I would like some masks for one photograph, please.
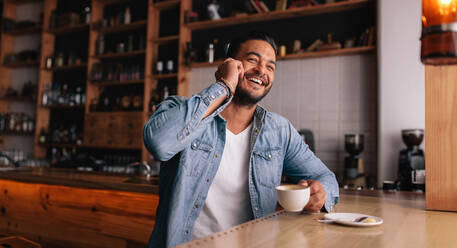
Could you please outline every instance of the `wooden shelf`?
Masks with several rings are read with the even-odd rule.
[[[7,136],[13,136],[11,135],[18,136],[34,136],[34,132],[30,133],[17,132],[13,131],[6,131],[1,134]]]
[[[67,26],[63,27],[59,27],[52,29],[48,29],[47,32],[56,35],[61,35],[65,34],[72,33],[85,30],[89,28],[89,24],[79,24],[75,25]]]
[[[85,105],[76,105],[72,106],[68,105],[51,105],[45,106],[41,105],[42,108],[55,109],[84,109]]]
[[[361,8],[375,1],[371,0],[348,0],[346,1],[338,2],[307,7],[284,10],[272,11],[265,13],[252,14],[241,17],[230,17],[217,20],[209,20],[189,23],[185,24],[189,29],[194,30],[212,29],[213,28],[237,25],[249,23],[270,21],[279,19],[294,18],[310,15],[314,15],[338,12]]]
[[[92,112],[87,113],[93,115],[95,114],[100,115],[105,115],[122,114],[141,114],[144,112],[140,111],[94,111]]]
[[[28,67],[32,67],[39,66],[39,62],[37,61],[30,61],[26,62],[19,62],[7,64],[2,65],[5,67],[16,68]]]
[[[48,144],[37,144],[44,147],[51,147],[68,148],[74,148],[81,147],[84,145],[70,144],[60,144],[54,143],[56,144],[50,143],[46,143]]]
[[[15,96],[13,97],[0,97],[0,101],[4,101],[21,102],[25,102],[34,103],[36,100],[31,97]]]
[[[145,28],[147,24],[147,20],[140,20],[142,21],[138,21],[127,24],[118,25],[110,27],[104,27],[96,29],[93,29],[93,30],[102,34],[111,33],[121,32],[125,31],[138,29],[143,28]]]
[[[166,0],[164,1],[163,1],[156,3],[153,4],[154,7],[159,10],[166,10],[170,9],[177,8],[180,6],[181,0]],[[188,0],[184,0],[186,1]]]
[[[177,43],[179,40],[179,35],[175,35],[175,36],[162,37],[153,39],[150,41],[152,42],[160,45],[165,44]]]
[[[40,34],[42,30],[42,27],[40,26],[37,26],[33,27],[25,28],[21,29],[13,30],[6,32],[5,32],[2,34],[13,36],[27,35],[34,34]]]
[[[98,55],[93,56],[93,58],[100,59],[108,59],[127,58],[139,56],[145,54],[145,50],[140,50],[136,51],[120,53],[110,53],[106,54]]]
[[[94,85],[103,87],[104,86],[124,85],[135,84],[140,84],[144,83],[144,79],[142,80],[136,80],[118,81],[93,81],[93,80],[90,82]]]
[[[29,3],[42,2],[42,0],[3,0],[7,3],[16,5],[20,5]]]
[[[289,54],[285,56],[280,57],[280,56],[277,57],[277,61],[283,60],[302,59],[313,58],[324,57],[337,56],[355,54],[375,51],[376,47],[374,46],[366,46],[362,47],[348,48],[324,51],[308,52],[297,54]],[[214,63],[202,62],[194,62],[190,65],[193,68],[215,66],[221,65],[223,61],[215,61]]]
[[[117,4],[119,3],[130,2],[130,0],[93,0],[96,2],[100,3],[104,5]]]
[[[43,68],[44,70],[53,71],[63,71],[75,69],[79,69],[87,67],[87,63],[79,63],[81,64],[68,65],[56,67],[54,67],[50,69]]]
[[[156,74],[152,75],[152,78],[155,79],[164,79],[173,78],[178,76],[177,73],[169,73],[167,74]]]

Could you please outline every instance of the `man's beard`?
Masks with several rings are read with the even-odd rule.
[[[265,89],[264,93],[262,95],[255,97],[251,95],[248,91],[240,86],[241,82],[238,84],[232,101],[238,105],[242,106],[246,106],[250,107],[256,104],[262,100],[269,92],[271,88],[271,87]]]

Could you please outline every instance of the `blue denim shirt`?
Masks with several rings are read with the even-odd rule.
[[[215,176],[220,163],[225,143],[226,121],[220,116],[220,112],[230,103],[231,98],[204,120],[203,117],[209,105],[226,92],[226,88],[218,83],[214,83],[199,93],[190,98],[176,96],[168,98],[158,106],[157,110],[144,127],[143,136],[145,145],[155,158],[162,161],[161,167],[159,189],[159,205],[157,210],[155,227],[151,235],[148,247],[172,247],[191,240],[193,226],[205,202],[208,191]],[[275,212],[277,204],[275,186],[280,185],[282,174],[286,175],[296,181],[303,179],[312,179],[320,181],[326,193],[325,209],[331,209],[338,200],[338,185],[334,174],[315,156],[289,121],[279,115],[269,112],[259,106],[255,110],[253,122],[253,129],[250,139],[249,188],[253,217],[259,218]]]

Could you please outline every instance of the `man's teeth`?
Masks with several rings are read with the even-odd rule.
[[[262,81],[256,78],[249,78],[249,80],[259,84],[260,85],[264,84],[263,83]]]

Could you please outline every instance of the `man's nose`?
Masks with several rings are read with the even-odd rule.
[[[256,73],[257,73],[263,76],[265,75],[266,71],[266,65],[264,65],[261,63],[260,63],[255,67]]]

